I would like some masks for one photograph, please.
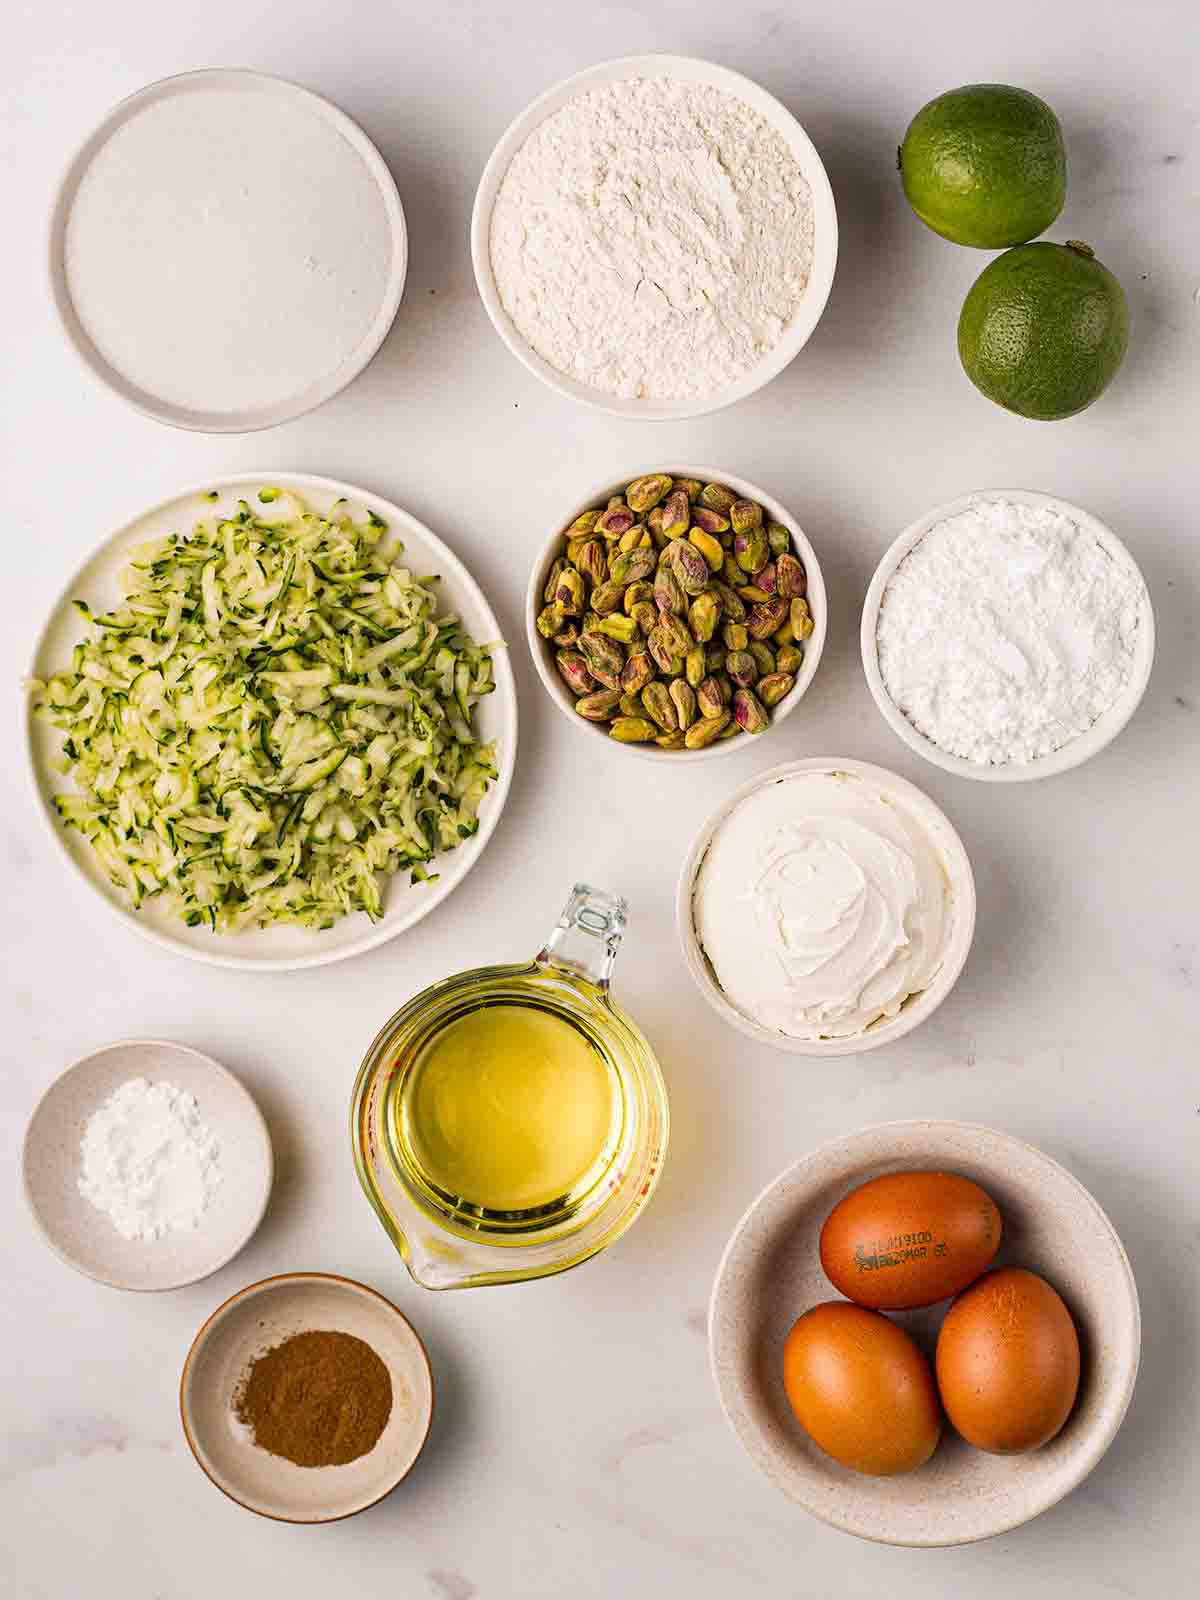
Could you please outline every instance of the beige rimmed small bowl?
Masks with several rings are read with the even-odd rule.
[[[965,964],[974,936],[976,897],[972,867],[959,835],[943,812],[916,786],[884,768],[847,758],[813,757],[772,768],[741,786],[710,816],[694,838],[683,864],[677,888],[676,922],[685,962],[699,992],[722,1020],[756,1042],[797,1056],[838,1057],[874,1050],[903,1037],[927,1019],[949,995]],[[929,987],[906,1000],[895,1018],[870,1025],[864,1032],[844,1038],[800,1039],[764,1025],[737,1008],[722,990],[695,927],[694,893],[709,847],[722,824],[743,801],[770,785],[813,772],[847,773],[862,779],[919,819],[938,849],[953,898],[950,930],[941,964]]]
[[[534,565],[526,595],[526,634],[536,670],[551,700],[576,728],[614,748],[644,759],[675,765],[717,758],[752,748],[757,749],[797,707],[816,675],[827,636],[828,602],[820,563],[813,546],[795,518],[778,500],[750,481],[708,466],[664,465],[660,462],[634,471],[616,481],[608,480],[566,510],[547,539]],[[554,561],[565,549],[565,531],[584,511],[604,505],[639,477],[663,471],[675,479],[694,479],[706,483],[717,482],[762,505],[769,518],[787,527],[807,575],[807,595],[815,631],[804,644],[804,658],[793,688],[770,712],[770,721],[762,733],[721,740],[700,750],[663,750],[652,744],[622,744],[608,736],[605,725],[588,722],[575,711],[575,698],[557,671],[554,660],[555,647],[537,632],[537,618],[543,607],[545,586]]]
[[[364,1511],[388,1495],[412,1468],[428,1437],[434,1408],[434,1384],[424,1343],[398,1308],[369,1286],[337,1275],[313,1272],[277,1275],[246,1287],[220,1305],[200,1328],[187,1355],[180,1380],[180,1411],[186,1440],[198,1464],[218,1489],[244,1508],[272,1520],[307,1524],[337,1521]],[[300,1467],[259,1447],[234,1414],[234,1397],[249,1366],[260,1355],[293,1335],[309,1331],[345,1332],[366,1342],[386,1365],[392,1384],[392,1412],[372,1450],[343,1466]]]
[[[595,409],[628,418],[654,420],[690,418],[725,408],[753,393],[782,372],[809,340],[824,310],[832,286],[838,253],[837,207],[825,168],[811,139],[790,111],[757,83],[713,62],[665,53],[647,53],[601,62],[552,86],[522,111],[502,134],[482,174],[474,202],[470,233],[472,261],[479,294],[494,328],[513,355],[536,377],[560,394]],[[708,84],[751,107],[782,137],[810,188],[813,212],[813,255],[808,281],[794,316],[776,345],[737,381],[711,393],[674,400],[637,400],[614,395],[561,373],[538,354],[515,327],[503,306],[492,267],[490,241],[492,216],[497,196],[515,155],[540,124],[578,96],[611,84],[654,77]]]
[[[1112,1223],[1084,1185],[1048,1155],[1007,1133],[963,1122],[929,1120],[884,1123],[829,1142],[798,1161],[764,1189],[735,1228],[718,1268],[709,1313],[710,1358],[721,1406],[744,1450],[772,1483],[807,1512],[853,1535],[881,1543],[928,1547],[971,1543],[1014,1529],[1049,1508],[1080,1484],[1111,1445],[1131,1400],[1140,1358],[1140,1309],[1132,1268]],[[1079,1332],[1082,1364],[1078,1401],[1059,1435],[1037,1451],[1008,1456],[986,1454],[967,1445],[947,1424],[935,1456],[916,1472],[889,1478],[865,1476],[842,1467],[815,1446],[791,1413],[782,1382],[783,1343],[795,1319],[815,1305],[839,1297],[821,1270],[818,1236],[829,1211],[852,1189],[878,1175],[920,1169],[948,1170],[974,1179],[994,1198],[1003,1218],[1004,1238],[997,1264],[1027,1267],[1045,1277],[1063,1297]],[[946,1304],[893,1315],[931,1355]]]
[[[879,615],[887,585],[905,558],[934,527],[983,500],[1003,500],[1059,512],[1093,535],[1112,557],[1142,577],[1133,556],[1111,528],[1087,511],[1071,503],[1039,491],[1016,489],[977,490],[933,509],[908,526],[885,552],[868,587],[861,618],[860,645],[865,676],[872,696],[882,716],[899,738],[925,760],[956,776],[992,783],[1028,782],[1057,775],[1081,765],[1112,742],[1134,714],[1147,688],[1155,652],[1155,621],[1148,590],[1144,584],[1132,674],[1117,699],[1084,733],[1047,755],[1023,764],[983,765],[946,752],[920,732],[891,697],[879,669],[877,636]]]
[[[22,1177],[29,1210],[46,1243],[67,1265],[95,1280],[121,1290],[150,1293],[176,1289],[203,1279],[227,1264],[250,1240],[266,1212],[273,1184],[274,1162],[270,1133],[261,1112],[245,1086],[228,1069],[194,1049],[169,1041],[139,1039],[109,1044],[71,1064],[46,1090],[30,1118],[22,1148]],[[90,1118],[124,1082],[139,1078],[171,1084],[195,1097],[201,1120],[217,1140],[221,1180],[197,1226],[170,1232],[157,1239],[128,1239],[79,1192],[81,1141]]]

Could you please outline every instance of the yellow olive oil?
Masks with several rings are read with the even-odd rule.
[[[582,1029],[551,1008],[517,1003],[492,1003],[459,1013],[422,1042],[404,1071],[392,1124],[403,1153],[433,1192],[457,1208],[502,1215],[566,1210],[601,1177],[620,1141],[623,1110],[621,1081],[607,1058]]]

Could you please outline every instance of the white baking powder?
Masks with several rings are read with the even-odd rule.
[[[1107,547],[1093,532],[1052,508],[981,496],[964,510],[931,528],[901,563],[884,590],[877,626],[878,661],[887,693],[912,724],[943,751],[978,764],[1027,763],[1052,752],[1084,733],[1119,697],[1132,671],[1145,590],[1132,563]]]
[[[750,106],[710,85],[658,77],[616,83],[581,95],[539,124],[513,159],[495,200],[490,233],[491,262],[501,302],[520,335],[556,370],[614,396],[663,400],[710,394],[740,379],[777,344],[800,304],[812,262],[813,210],[809,186],[784,139]]]
[[[156,1239],[171,1231],[196,1226],[221,1182],[218,1142],[202,1120],[195,1097],[171,1084],[138,1078],[124,1082],[88,1121],[81,1144],[80,1193],[99,1210],[106,1213],[119,1233],[127,1239]]]

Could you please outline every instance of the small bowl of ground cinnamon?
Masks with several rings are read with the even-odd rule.
[[[425,1346],[400,1311],[374,1290],[352,1280],[318,1272],[269,1277],[244,1289],[218,1307],[198,1332],[185,1361],[180,1388],[181,1417],[186,1439],[199,1465],[218,1488],[244,1508],[276,1520],[299,1523],[329,1522],[353,1515],[380,1501],[406,1476],[423,1447],[432,1421],[434,1390]]]

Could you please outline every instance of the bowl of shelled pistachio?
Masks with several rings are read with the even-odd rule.
[[[548,538],[531,575],[526,607],[530,647],[541,681],[559,709],[583,730],[645,758],[680,761],[714,757],[747,746],[794,711],[815,676],[827,632],[826,590],[814,548],[789,511],[762,489],[741,478],[703,466],[656,469],[601,486],[568,511]]]

